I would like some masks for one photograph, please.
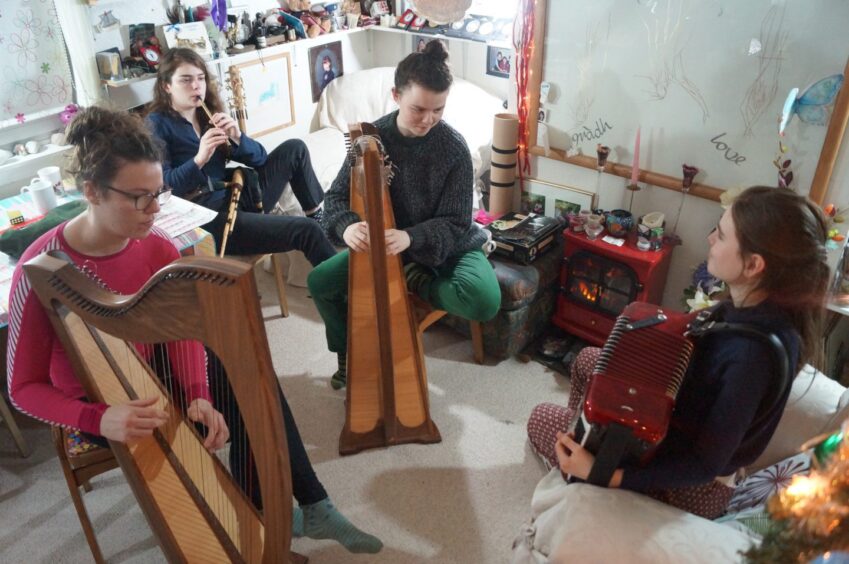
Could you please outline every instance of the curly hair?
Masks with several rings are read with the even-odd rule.
[[[138,115],[122,111],[115,111],[93,106],[79,111],[68,125],[65,134],[68,143],[74,146],[67,169],[74,175],[78,185],[82,185],[84,181],[89,181],[102,193],[106,192],[105,186],[111,183],[121,167],[126,163],[146,161],[159,163],[162,159],[161,148]]]
[[[410,83],[415,83],[429,90],[439,93],[445,92],[451,87],[453,80],[449,64],[447,62],[448,54],[443,43],[438,40],[431,40],[422,51],[411,53],[400,62],[395,70],[394,85],[396,92],[401,92],[408,87]]]
[[[214,77],[209,71],[203,58],[193,50],[186,48],[175,48],[167,51],[160,61],[158,67],[156,81],[154,86],[153,99],[148,106],[147,113],[156,112],[176,116],[176,111],[172,108],[171,96],[166,89],[166,85],[170,84],[177,69],[182,65],[187,64],[195,67],[204,72],[206,84],[206,90],[204,102],[213,114],[223,111],[224,105],[218,93],[218,88]],[[206,129],[209,124],[207,115],[202,109],[198,108],[197,113],[199,123],[202,129]]]

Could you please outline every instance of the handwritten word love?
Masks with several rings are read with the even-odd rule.
[[[738,165],[746,161],[746,157],[738,154],[737,152],[732,150],[726,143],[719,140],[727,134],[724,132],[716,136],[709,141],[714,145],[715,149],[721,152],[724,152],[724,157],[725,159]]]

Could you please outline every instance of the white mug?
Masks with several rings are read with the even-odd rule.
[[[65,193],[62,181],[60,168],[57,166],[49,166],[38,169],[37,173],[39,178],[44,181],[49,183],[53,188],[54,193],[58,196],[63,196]]]
[[[57,206],[56,196],[53,190],[52,184],[40,178],[33,178],[29,185],[22,188],[20,192],[23,194],[28,192],[35,206],[39,213],[44,214]]]
[[[27,141],[25,145],[26,152],[30,154],[34,154],[38,153],[41,149],[41,144],[37,141]]]

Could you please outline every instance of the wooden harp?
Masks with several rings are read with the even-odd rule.
[[[413,442],[430,443],[442,441],[439,432],[430,417],[426,373],[422,346],[408,294],[401,256],[386,256],[384,230],[395,227],[394,217],[388,190],[389,174],[384,165],[384,155],[377,130],[370,124],[363,123],[350,126],[351,150],[350,209],[366,220],[369,226],[370,252],[351,252],[349,264],[347,383],[346,421],[340,437],[339,450],[341,454],[351,454],[364,449]]]
[[[287,443],[277,387],[251,265],[225,259],[194,257],[180,259],[160,270],[134,295],[118,295],[104,289],[66,260],[45,253],[22,266],[46,311],[90,400],[110,404],[156,395],[158,407],[170,413],[169,423],[154,432],[153,437],[125,443],[110,441],[111,447],[167,559],[171,562],[290,562],[292,491]],[[264,506],[259,513],[222,463],[202,446],[202,439],[139,351],[136,344],[170,343],[197,340],[215,353],[223,365],[241,412],[252,449]]]

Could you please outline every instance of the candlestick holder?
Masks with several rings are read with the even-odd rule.
[[[633,201],[635,192],[640,191],[641,187],[635,183],[629,183],[626,187],[627,190],[631,192],[630,200],[628,210],[630,213],[632,210]]]

